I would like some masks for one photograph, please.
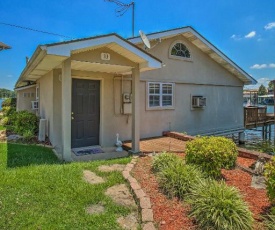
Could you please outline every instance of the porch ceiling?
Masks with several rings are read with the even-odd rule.
[[[126,73],[131,72],[132,67],[131,66],[117,65],[106,64],[102,63],[88,62],[72,60],[71,64],[71,68],[75,70],[89,71],[98,72],[111,73],[122,74]]]

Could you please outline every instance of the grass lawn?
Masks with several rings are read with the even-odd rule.
[[[1,124],[0,127],[0,131],[3,130],[5,130],[5,126],[4,128]]]
[[[120,172],[103,173],[97,170],[98,166],[104,164],[114,164],[112,163],[127,164],[131,158],[126,158],[114,160],[64,164],[57,159],[50,149],[36,146],[31,146],[14,144],[0,143],[0,229],[102,229],[120,229],[115,220],[120,216],[129,214],[131,209],[117,205],[108,197],[104,195],[106,189],[116,184],[123,183],[124,180]],[[106,182],[102,184],[94,185],[89,184],[83,180],[83,169],[88,169],[105,178]],[[92,215],[87,214],[85,210],[88,205],[102,203],[105,207],[105,212],[100,214]]]

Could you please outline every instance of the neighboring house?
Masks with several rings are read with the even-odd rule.
[[[0,43],[0,51],[7,49],[11,49],[11,47],[1,42]]]
[[[39,103],[39,108],[35,111],[42,118],[48,121],[47,135],[57,151],[63,154],[64,159],[71,160],[71,148],[98,145],[105,147],[114,145],[116,133],[119,133],[122,140],[132,140],[132,152],[139,152],[139,138],[159,136],[165,131],[170,130],[192,134],[213,134],[240,133],[244,131],[243,110],[243,85],[248,84],[255,84],[256,81],[191,27],[176,29],[147,35],[154,47],[149,50],[144,50],[142,42],[139,37],[126,40],[116,34],[112,34],[39,46],[26,66],[16,84],[18,102],[17,109],[21,110],[31,106],[31,102],[35,97]]]

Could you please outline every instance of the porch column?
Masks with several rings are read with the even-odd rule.
[[[140,136],[140,107],[139,103],[140,91],[140,72],[139,65],[137,65],[132,71],[132,117],[132,153],[139,153],[140,149],[139,150]]]
[[[63,160],[68,161],[72,161],[71,156],[71,109],[72,91],[72,87],[71,66],[71,59],[69,58],[62,63],[62,134],[63,154]]]

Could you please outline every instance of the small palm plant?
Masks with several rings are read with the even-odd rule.
[[[253,220],[252,214],[249,209],[247,204],[243,201],[239,192],[236,188],[227,186],[224,182],[218,182],[214,180],[208,180],[203,180],[191,189],[191,193],[188,193],[187,202],[190,204],[191,208],[190,216],[195,218],[199,225],[200,229],[205,230],[234,230],[238,229],[247,230],[252,230]]]

